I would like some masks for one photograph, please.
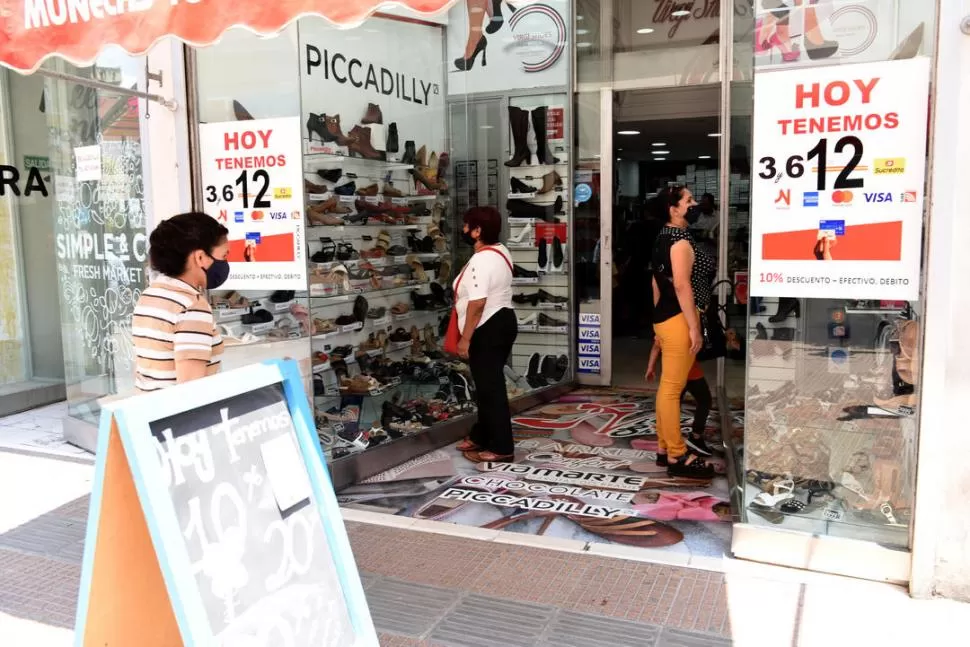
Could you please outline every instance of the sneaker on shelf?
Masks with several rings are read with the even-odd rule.
[[[545,313],[540,313],[538,319],[538,325],[542,326],[555,327],[562,327],[567,325],[566,322],[559,320],[544,314]]]
[[[568,302],[568,298],[554,295],[544,290],[540,289],[537,294],[539,301],[546,303],[560,304]]]
[[[538,278],[539,275],[538,272],[529,270],[524,268],[517,264],[513,265],[513,277],[518,278]]]

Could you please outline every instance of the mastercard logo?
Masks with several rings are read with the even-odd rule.
[[[255,221],[259,221],[263,219],[265,214],[261,211],[255,210],[251,213],[251,219]]]
[[[842,204],[844,205],[852,203],[854,195],[851,191],[838,190],[833,192],[832,196],[832,200],[834,204]]]

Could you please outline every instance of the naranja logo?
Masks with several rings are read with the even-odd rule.
[[[883,174],[902,174],[905,172],[906,158],[878,158],[874,160],[874,174],[878,175]]]

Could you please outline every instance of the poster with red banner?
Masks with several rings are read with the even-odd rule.
[[[224,290],[307,290],[303,209],[304,199],[302,171],[301,126],[299,117],[200,124],[200,153],[205,211],[228,228],[230,275]]]
[[[535,227],[536,233],[536,245],[540,240],[545,239],[547,243],[552,243],[554,239],[558,237],[561,243],[566,244],[568,228],[565,223],[536,223]]]
[[[927,57],[906,60],[760,73],[755,80],[754,163],[752,174],[752,234],[750,295],[801,298],[916,300],[919,294],[925,181],[930,61]]]

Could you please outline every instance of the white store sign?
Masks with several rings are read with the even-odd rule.
[[[232,290],[307,290],[303,208],[304,200],[300,119],[284,118],[201,124],[199,128],[203,194],[206,212],[229,229],[230,253],[230,277],[222,288]]]
[[[921,253],[930,65],[926,58],[908,60],[789,71],[758,73],[755,84],[754,153],[755,167],[752,171],[752,242],[750,295],[809,298],[918,300]]]

